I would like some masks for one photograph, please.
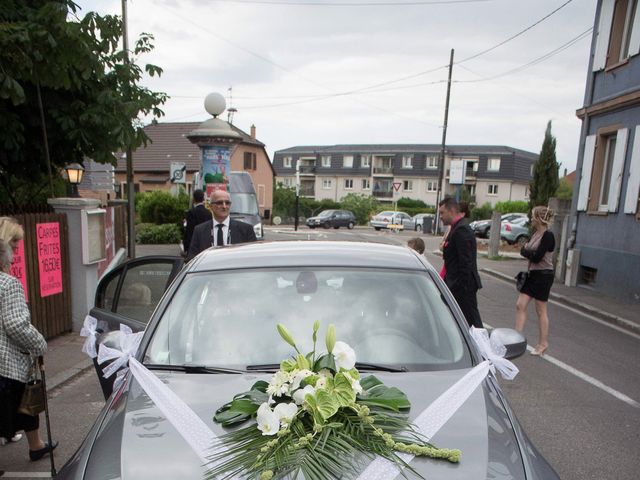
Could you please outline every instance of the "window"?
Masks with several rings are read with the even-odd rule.
[[[283,167],[286,168],[291,168],[292,166],[292,157],[290,156],[284,156],[283,159]]]
[[[489,158],[488,160],[487,167],[487,171],[491,171],[496,172],[500,170],[500,158]]]
[[[413,181],[411,180],[404,180],[403,183],[403,190],[409,192],[411,192],[413,189]]]
[[[349,190],[352,189],[353,189],[353,179],[345,179],[344,184],[344,188]]]
[[[354,157],[351,155],[345,155],[343,158],[343,168],[352,168],[353,166],[353,161]]]
[[[412,164],[413,156],[411,155],[403,155],[402,160],[402,168],[405,169],[409,169],[413,168]]]
[[[637,18],[640,13],[638,9],[638,0],[618,0],[602,2],[597,31],[597,41],[594,52],[593,69],[595,71],[616,66],[631,56],[640,52],[640,23]]]
[[[437,169],[438,167],[438,156],[432,155],[426,157],[426,168],[429,169]]]
[[[294,186],[294,179],[290,177],[284,177],[282,180],[282,185],[285,187],[289,188]]]
[[[488,187],[488,195],[497,195],[498,193],[498,185],[496,184],[489,184]]]
[[[366,168],[370,167],[371,163],[371,155],[362,155],[361,158],[361,167],[363,168],[367,167]]]
[[[578,193],[577,211],[595,212],[617,212],[622,182],[622,177],[628,134],[628,129],[612,126],[600,128],[596,134],[587,136],[585,141],[582,171]]]
[[[322,157],[321,155],[321,166],[324,167],[331,167],[331,156],[327,155],[323,155]]]
[[[256,153],[252,152],[244,152],[244,170],[256,170]]]
[[[119,314],[123,316],[132,318],[146,324],[150,318],[156,305],[164,293],[171,272],[173,268],[173,263],[148,263],[127,268],[123,282],[120,290],[120,294],[115,311]]]
[[[427,181],[426,187],[426,191],[429,192],[437,192],[437,181]]]
[[[330,179],[323,179],[322,182],[322,188],[325,189],[331,189],[332,187],[332,180]]]
[[[371,186],[370,185],[370,179],[362,179],[362,190],[370,190]]]

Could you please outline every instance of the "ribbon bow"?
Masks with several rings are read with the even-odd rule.
[[[108,361],[113,360],[114,361],[103,369],[103,377],[108,378],[117,372],[117,376],[114,385],[114,390],[119,389],[128,370],[129,359],[134,357],[136,353],[144,332],[133,333],[129,327],[120,324],[120,349],[112,348],[101,343],[98,353],[98,363],[102,364]]]
[[[97,356],[96,345],[97,328],[98,320],[90,315],[86,315],[83,325],[80,332],[80,337],[87,337],[82,347],[82,352],[86,353],[89,357],[94,358]]]
[[[491,363],[491,368],[493,372],[497,369],[505,380],[512,380],[519,373],[519,369],[510,361],[504,358],[507,348],[495,338],[490,338],[486,329],[482,328],[478,328],[471,326],[470,333],[480,350],[483,357]]]

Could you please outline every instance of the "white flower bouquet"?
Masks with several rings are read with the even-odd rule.
[[[395,387],[387,387],[373,375],[362,379],[356,367],[356,355],[353,349],[344,342],[336,341],[335,326],[329,325],[326,336],[327,353],[317,356],[315,351],[319,322],[315,322],[313,329],[313,351],[303,356],[285,326],[278,324],[279,335],[297,352],[295,356],[281,362],[280,367],[269,382],[257,381],[248,392],[239,394],[217,411],[213,419],[225,427],[232,427],[255,417],[258,423],[231,431],[218,439],[206,478],[257,478],[267,480],[303,473],[307,480],[322,480],[355,477],[364,464],[376,455],[389,459],[418,474],[395,453],[401,452],[458,462],[461,454],[459,450],[441,449],[425,442],[408,421],[409,401],[405,394]]]

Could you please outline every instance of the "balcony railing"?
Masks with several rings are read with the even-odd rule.
[[[383,166],[384,167],[377,166],[379,167],[374,166],[373,169],[373,174],[376,175],[381,175],[379,174],[386,175],[393,174],[393,169],[390,165],[389,167]]]
[[[301,186],[300,191],[300,196],[307,197],[315,197],[315,188],[313,187],[310,188]]]
[[[393,196],[393,190],[385,191],[377,190],[379,191],[373,191],[373,196],[379,198],[392,198]]]
[[[301,165],[300,164],[299,169],[300,174],[314,174],[316,171],[316,167],[313,165]]]

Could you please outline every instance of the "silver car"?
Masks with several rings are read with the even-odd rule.
[[[392,228],[405,229],[414,229],[414,223],[413,218],[404,212],[394,211],[383,211],[374,216],[370,221],[370,225],[377,230]]]
[[[356,366],[364,377],[373,373],[386,385],[399,387],[411,401],[411,421],[442,393],[483,360],[457,304],[434,268],[420,255],[408,248],[370,243],[342,242],[273,242],[206,250],[178,272],[150,318],[135,357],[193,410],[217,436],[226,430],[212,421],[213,413],[237,393],[247,391],[257,381],[270,379],[269,372],[279,368],[279,362],[295,352],[277,335],[276,324],[285,324],[296,339],[309,339],[298,344],[302,351],[311,351],[309,334],[316,319],[324,325],[334,323],[340,339],[351,345],[359,357]],[[129,371],[121,387],[115,390],[78,451],[62,469],[57,477],[64,480],[97,479],[149,480],[185,478],[202,479],[206,467]],[[437,445],[462,449],[462,461],[455,465],[423,458],[411,459],[410,467],[429,480],[505,478],[521,480],[554,480],[559,476],[532,445],[518,423],[493,374],[489,374],[437,433]],[[525,352],[526,340],[514,330],[499,329],[507,341],[507,356],[513,358]]]
[[[501,239],[505,241],[511,245],[516,244],[523,246],[530,240],[530,226],[528,217],[521,218],[508,222],[503,222],[501,226]]]

